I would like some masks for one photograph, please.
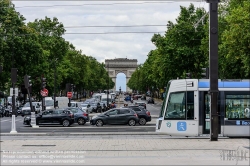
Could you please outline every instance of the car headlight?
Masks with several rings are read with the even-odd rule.
[[[97,117],[97,116],[96,115],[91,118],[94,119]]]

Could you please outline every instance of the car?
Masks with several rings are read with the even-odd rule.
[[[30,107],[30,102],[28,102],[22,107],[21,112],[22,116],[24,117],[26,115],[30,114],[31,110],[30,112],[31,108]],[[39,102],[32,102],[32,105],[35,110],[36,113],[40,113],[41,109],[41,103]]]
[[[133,109],[137,114],[139,119],[139,122],[137,122],[141,125],[145,125],[147,122],[151,121],[151,115],[149,111],[145,109],[143,108],[145,107],[133,105],[127,105],[129,106],[125,106],[125,107]]]
[[[142,95],[141,100],[146,100],[146,95]]]
[[[94,103],[90,103],[92,110],[91,112],[97,112],[97,103],[93,102]]]
[[[125,97],[124,100],[127,101],[131,101],[131,95],[130,97],[129,95]]]
[[[138,100],[138,96],[136,95],[134,95],[133,98],[133,100]]]
[[[139,121],[139,119],[137,113],[133,110],[129,108],[114,108],[104,113],[97,115],[93,116],[90,121],[91,126],[92,125],[101,126],[108,124],[127,124],[130,126],[135,126]]]
[[[87,112],[79,108],[74,108],[71,107],[67,108],[69,110],[74,114],[75,122],[79,124],[79,125],[83,125],[87,122],[89,122],[89,116]]]
[[[82,110],[87,112],[88,113],[92,113],[92,108],[90,104],[84,103],[80,105],[80,107]]]
[[[17,110],[17,114],[20,115],[18,114],[22,114],[22,107],[24,106],[20,106]]]
[[[37,114],[36,115],[36,125],[63,125],[64,127],[68,127],[73,124],[75,120],[74,119],[74,115],[70,110],[66,109],[56,109],[54,110],[47,110],[41,113]],[[29,116],[25,116],[24,119],[23,124],[26,125],[31,125],[31,117]]]
[[[68,107],[77,108],[77,107],[81,107],[81,104],[83,103],[79,102],[73,102],[75,101],[68,103]]]
[[[100,102],[100,104],[102,108],[102,112],[108,111],[107,110],[106,103],[104,103]]]
[[[153,98],[149,98],[147,102],[149,105],[150,103],[154,104],[154,99]]]
[[[145,104],[142,100],[142,102],[139,101],[135,102],[136,107],[137,106],[141,106],[145,108],[146,110],[146,102]]]
[[[4,114],[5,110],[4,106],[0,105],[0,117],[4,117]]]

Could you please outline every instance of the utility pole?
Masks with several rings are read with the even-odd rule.
[[[218,131],[219,125],[218,108],[217,101],[218,103],[218,4],[221,0],[206,0],[207,3],[209,3],[209,25],[210,23],[209,30],[209,72],[210,76],[209,77],[210,83],[210,87],[209,92],[211,96],[210,119],[210,126],[211,124],[210,131],[210,141],[218,141]]]
[[[54,65],[54,108],[58,107],[56,105],[56,63],[55,65],[56,61],[55,60]]]
[[[108,64],[108,82],[107,95],[107,106],[108,108],[109,100],[108,96],[109,92],[109,61]]]

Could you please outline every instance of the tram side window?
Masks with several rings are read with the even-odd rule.
[[[188,91],[187,94],[187,119],[193,120],[194,118],[194,92],[192,91]]]
[[[167,109],[165,113],[164,119],[184,119],[186,118],[185,107],[185,92],[180,92],[176,93],[171,93],[169,97],[169,99],[167,103]]]
[[[226,95],[226,101],[225,99],[226,109],[226,118],[231,119],[239,119],[250,118],[250,95]]]

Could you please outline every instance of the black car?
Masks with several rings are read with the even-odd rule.
[[[57,109],[55,110],[47,110],[39,114],[36,114],[36,125],[62,125],[65,127],[67,127],[73,124],[74,122],[74,115],[70,110],[64,109]],[[31,117],[29,116],[25,116],[23,124],[26,125],[31,125]]]
[[[3,117],[4,115],[5,110],[4,106],[0,105],[0,117]]]
[[[129,108],[115,108],[110,110],[105,113],[95,116],[94,115],[90,121],[90,123],[91,125],[102,126],[106,124],[127,124],[131,126],[135,126],[138,122],[139,120],[137,115],[136,112]]]
[[[26,116],[31,115],[31,110],[30,109],[26,109],[26,110],[21,111],[21,115],[22,117]]]
[[[125,106],[132,109],[137,113],[139,119],[139,123],[140,125],[144,125],[148,122],[151,121],[151,117],[150,112],[145,109],[143,109],[145,108],[140,106],[136,106],[130,105],[132,106]]]
[[[69,110],[74,114],[75,122],[79,124],[79,125],[83,125],[87,122],[89,122],[89,117],[88,113],[80,108],[74,108],[71,107],[67,108]]]
[[[149,105],[150,103],[154,104],[154,99],[153,98],[149,98],[147,102]]]

